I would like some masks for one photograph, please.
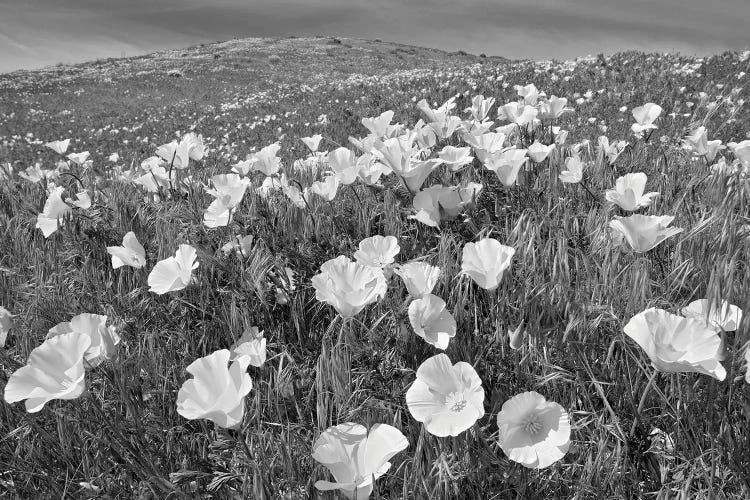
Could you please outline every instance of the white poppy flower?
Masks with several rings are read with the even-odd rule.
[[[64,139],[66,140],[61,140],[49,142],[45,143],[45,146],[51,149],[60,155],[64,155],[68,148],[71,139]]]
[[[226,226],[231,222],[231,217],[232,213],[241,202],[250,184],[250,180],[235,173],[215,175],[211,179],[214,188],[206,189],[207,193],[215,197],[215,200],[212,202],[204,213],[204,225],[211,228]]]
[[[541,394],[532,391],[519,394],[504,403],[497,417],[499,432],[499,445],[510,460],[517,462],[528,468],[539,469],[547,467],[563,458],[569,448],[571,431],[568,414],[562,406],[554,402],[548,402]]]
[[[415,298],[419,298],[431,293],[435,286],[441,274],[440,268],[429,264],[425,262],[410,262],[399,266],[394,269],[394,273],[401,277],[410,295]]]
[[[327,201],[332,201],[335,197],[341,184],[339,177],[335,175],[329,175],[323,179],[325,180],[314,182],[310,187],[305,189],[305,194],[310,193],[315,194]]]
[[[395,257],[400,251],[400,247],[395,236],[385,236],[377,235],[363,240],[359,243],[359,249],[354,253],[354,257],[357,262],[363,265],[381,268],[381,269],[391,264],[395,261]]]
[[[327,156],[327,162],[342,185],[350,185],[356,181],[359,168],[356,154],[348,148],[340,147],[330,152]]]
[[[648,355],[655,369],[669,373],[696,372],[711,376],[721,381],[726,377],[726,372],[720,361],[723,359],[723,349],[721,340],[715,328],[706,324],[703,320],[682,317],[657,308],[650,308],[632,317],[624,328],[625,334],[632,338]]]
[[[565,159],[565,166],[567,170],[563,171],[559,174],[559,179],[565,183],[573,183],[573,184],[581,182],[583,175],[584,163],[576,156],[572,156]]]
[[[645,131],[658,128],[653,123],[659,116],[663,110],[659,105],[652,103],[647,103],[642,106],[637,107],[632,110],[632,114],[636,121],[631,127],[631,130],[636,134],[640,134]]]
[[[90,337],[90,343],[84,355],[87,365],[91,367],[96,367],[103,361],[112,357],[121,339],[117,333],[114,326],[106,327],[107,316],[88,313],[84,313],[73,317],[69,322],[61,322],[49,330],[46,339],[50,339],[60,335],[64,335],[73,332]]]
[[[456,171],[473,162],[473,156],[471,156],[471,149],[468,147],[455,147],[447,145],[438,154],[439,159],[446,165],[448,166],[451,171]]]
[[[387,287],[385,276],[381,270],[354,262],[343,255],[324,263],[321,267],[321,272],[312,278],[312,284],[316,291],[316,300],[330,304],[344,318],[352,317],[357,314],[366,306],[384,297]]]
[[[266,362],[266,340],[261,331],[256,327],[249,327],[231,348],[231,352],[230,361],[234,361],[242,357],[246,357],[249,364],[255,367],[260,367]]]
[[[482,95],[477,95],[472,98],[472,106],[463,110],[471,113],[473,119],[479,122],[484,122],[489,115],[489,112],[495,102],[495,98],[486,98]]]
[[[245,397],[252,388],[252,380],[246,371],[249,363],[249,357],[242,356],[229,365],[230,351],[223,348],[193,362],[185,369],[194,377],[184,382],[177,395],[177,412],[183,417],[191,420],[198,419],[207,419],[224,428],[235,428],[240,425],[244,414],[244,403]]]
[[[13,324],[12,318],[15,316],[2,306],[0,306],[0,348],[4,347],[6,342],[9,331]]]
[[[406,392],[406,400],[409,411],[416,420],[422,422],[429,433],[439,437],[456,436],[470,428],[480,418],[484,415],[484,393],[479,376],[470,364],[461,361],[452,366],[449,356],[441,353],[424,361],[417,370],[416,379]]]
[[[548,145],[541,144],[538,140],[531,144],[528,148],[527,152],[529,157],[532,161],[536,163],[540,163],[544,161],[555,148],[555,144]]]
[[[497,153],[500,153],[503,149],[506,138],[505,134],[494,132],[490,132],[479,135],[476,135],[465,133],[462,136],[465,142],[474,148],[477,158],[484,164],[488,157]]]
[[[516,125],[521,126],[527,125],[533,122],[536,118],[538,114],[538,110],[533,106],[521,103],[513,102],[504,105],[498,108],[498,119],[504,119]]]
[[[185,288],[190,284],[192,277],[192,271],[200,266],[197,260],[197,250],[192,246],[185,244],[181,244],[173,257],[168,258],[160,261],[155,265],[148,277],[149,290],[157,294],[161,295],[168,292],[181,290]]]
[[[39,412],[47,402],[54,399],[70,400],[80,397],[85,388],[85,377],[84,354],[89,347],[91,341],[90,337],[75,332],[58,336],[47,340],[31,352],[27,364],[13,373],[5,386],[5,402],[10,403],[25,400],[26,410],[31,413]]]
[[[622,140],[615,142],[611,144],[609,140],[606,136],[600,136],[598,139],[598,145],[597,147],[600,152],[607,157],[608,164],[613,164],[627,145],[626,141]]]
[[[243,237],[239,235],[235,235],[233,239],[221,247],[222,252],[225,256],[229,255],[233,250],[239,259],[244,259],[250,256],[254,239],[253,235],[248,235]]]
[[[372,135],[378,138],[384,137],[395,113],[391,110],[387,110],[377,117],[366,117],[361,119],[361,123],[369,130]]]
[[[607,191],[604,197],[609,201],[614,203],[624,210],[629,211],[633,211],[650,205],[655,197],[660,195],[657,191],[644,194],[647,177],[645,173],[630,173],[620,177],[616,181],[615,188]]]
[[[45,239],[55,232],[63,224],[65,216],[73,209],[63,201],[62,196],[64,188],[59,186],[52,189],[45,203],[43,211],[37,216],[37,222],[35,227],[41,229]]]
[[[439,349],[444,350],[448,347],[450,339],[455,336],[457,327],[455,319],[451,313],[446,307],[446,303],[440,298],[432,294],[427,294],[411,302],[408,309],[408,314],[411,325],[417,335],[421,337],[427,342]]]
[[[615,216],[615,220],[610,221],[609,227],[620,233],[628,242],[633,250],[640,253],[648,251],[655,247],[666,239],[682,232],[683,228],[668,227],[675,218],[672,216],[648,216],[637,214],[626,217]]]
[[[130,230],[123,238],[122,246],[107,246],[107,251],[111,256],[113,270],[123,266],[129,266],[135,268],[142,268],[146,265],[145,250],[136,237],[134,233]]]
[[[90,196],[87,191],[82,191],[76,194],[76,199],[69,198],[65,200],[67,204],[68,203],[85,210],[91,208],[92,201]]]
[[[84,164],[91,154],[87,151],[77,153],[72,153],[67,155],[67,158],[75,163],[80,166]]]
[[[706,322],[708,324],[725,331],[734,331],[738,329],[742,319],[743,313],[742,309],[725,301],[722,302],[720,307],[711,307],[707,299],[701,299],[692,302],[681,310],[681,314],[686,317]]]
[[[484,164],[486,168],[494,172],[502,184],[507,187],[513,186],[516,182],[518,174],[521,168],[525,163],[527,159],[526,155],[527,149],[508,149],[504,151],[490,155],[485,159]]]
[[[323,135],[317,134],[314,135],[309,137],[302,137],[301,139],[304,144],[310,149],[310,151],[314,153],[318,151],[319,145]]]
[[[407,448],[409,443],[406,438],[398,429],[386,424],[376,424],[371,427],[369,433],[364,426],[350,422],[327,428],[314,443],[312,458],[329,469],[336,482],[320,480],[314,484],[317,489],[323,491],[339,490],[347,499],[367,500],[372,492],[374,481],[387,472],[391,466],[390,459],[399,452]]]
[[[281,169],[281,159],[276,156],[280,149],[279,143],[275,143],[261,149],[260,151],[251,156],[255,160],[252,167],[255,171],[261,172],[267,176],[275,175]]]
[[[468,275],[482,288],[489,290],[494,290],[498,287],[504,273],[508,268],[515,253],[515,248],[504,245],[492,238],[485,238],[475,243],[466,243],[463,248],[462,259],[462,273]]]

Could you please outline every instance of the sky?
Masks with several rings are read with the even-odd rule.
[[[0,0],[0,72],[38,68],[59,63],[77,63],[104,57],[122,57],[216,41],[247,37],[334,36],[379,39],[452,51],[458,50],[512,58],[561,59],[633,49],[649,51],[677,51],[687,54],[707,55],[725,50],[750,48],[750,0]]]

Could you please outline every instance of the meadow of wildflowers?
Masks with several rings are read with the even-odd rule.
[[[750,498],[750,116],[747,107],[750,51],[697,58],[632,52],[567,61],[509,61],[356,39],[242,39],[135,58],[0,75],[0,490],[4,498],[733,498]]]

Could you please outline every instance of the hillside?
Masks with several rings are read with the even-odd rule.
[[[566,61],[515,61],[356,39],[293,38],[236,40],[134,57],[0,75],[0,305],[14,314],[8,334],[0,308],[0,388],[4,391],[51,329],[83,313],[103,314],[121,340],[115,349],[103,340],[96,366],[78,359],[79,380],[61,369],[44,383],[64,385],[39,411],[26,411],[31,401],[0,404],[0,495],[4,498],[317,498],[316,481],[333,481],[329,469],[313,458],[315,441],[331,426],[346,422],[393,425],[408,441],[375,484],[372,498],[747,498],[750,493],[750,385],[745,380],[750,308],[750,158],[737,143],[750,138],[750,51],[700,58],[631,52]],[[214,422],[227,417],[222,408],[201,418],[186,418],[181,395],[191,363],[233,346],[253,326],[265,333],[266,362],[247,369],[252,382],[235,430]],[[406,395],[424,361],[442,352],[471,366],[483,386],[483,416],[455,436],[440,437],[415,417]],[[570,426],[569,442],[548,468],[505,451],[497,420],[507,401],[524,391],[536,391],[565,410]],[[678,314],[695,299],[726,300],[746,311],[745,319],[713,330],[697,320],[651,349],[667,351],[661,363],[623,330],[632,318],[652,307]],[[324,263],[341,255],[352,259],[361,241],[376,235],[393,236],[400,250],[382,272],[363,265],[342,280],[338,304],[314,285]],[[514,251],[493,290],[463,268],[467,244],[493,238]],[[675,217],[652,248],[618,235],[612,224],[632,214]],[[151,273],[183,244],[195,249],[197,267],[189,270],[182,286],[160,294]],[[444,303],[440,327],[454,330],[446,349],[416,331],[414,305],[430,294]],[[624,175],[647,175],[650,199],[625,209],[608,195]],[[370,177],[353,166],[399,163],[382,151],[402,137],[420,148],[392,155],[427,173],[411,177],[390,167]],[[441,268],[431,289],[421,295],[410,288],[401,265],[419,261]],[[142,266],[113,267],[112,251],[131,230],[144,249]],[[567,98],[565,114],[517,125],[512,110],[537,115],[555,96]],[[178,166],[157,157],[173,139],[201,151]],[[684,142],[701,125],[721,146],[712,158]],[[652,102],[660,108],[643,133],[633,134],[634,111]],[[207,215],[209,207],[238,197],[224,176],[234,167],[240,200],[220,216]],[[382,285],[354,314],[342,313],[342,303],[360,299],[361,288]],[[492,162],[523,150],[512,179]],[[490,154],[478,139],[497,127],[500,148]],[[442,400],[461,412],[469,399],[455,389]],[[53,204],[62,210],[45,235],[39,221]],[[65,154],[89,152],[88,158],[61,156],[47,143],[67,139]],[[219,377],[204,386],[207,399],[224,387]],[[317,155],[300,139],[322,135]],[[434,187],[449,199],[428,198]],[[485,103],[488,116],[471,119]],[[232,242],[252,236],[247,248]],[[541,158],[531,151],[551,146]]]

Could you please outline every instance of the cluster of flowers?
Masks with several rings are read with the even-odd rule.
[[[341,187],[359,183],[382,188],[381,180],[392,175],[412,196],[413,220],[437,228],[445,218],[455,218],[475,201],[484,187],[476,182],[424,185],[430,177],[445,180],[475,164],[475,159],[507,188],[517,183],[520,171],[540,166],[557,150],[561,156],[568,132],[553,124],[571,110],[565,97],[547,96],[533,85],[517,86],[519,100],[498,106],[497,118],[508,123],[498,126],[489,117],[496,100],[475,95],[464,119],[454,115],[455,97],[434,109],[423,99],[416,105],[425,117],[412,128],[393,122],[393,110],[361,121],[370,134],[363,138],[348,138],[359,154],[343,146],[329,152],[319,150],[322,135],[302,138],[311,154],[285,170],[278,155],[281,145],[273,143],[232,166],[232,172],[213,176],[203,190],[214,198],[204,213],[203,222],[209,228],[228,226],[252,183],[251,175],[261,174],[264,178],[255,191],[262,196],[279,189],[297,208],[311,210],[312,195],[331,202]],[[343,255],[325,262],[312,280],[317,299],[332,306],[342,318],[350,318],[384,297],[394,274],[401,278],[410,297],[407,316],[415,333],[436,348],[444,351],[457,333],[457,324],[445,301],[432,293],[441,275],[441,269],[421,260],[395,264],[401,247],[394,236],[375,236],[362,241],[352,260]],[[39,411],[50,399],[73,399],[83,394],[85,370],[112,356],[120,339],[113,327],[105,327],[107,317],[84,313],[51,329],[46,341],[32,352],[26,366],[13,373],[5,389],[7,402],[26,400],[27,411]],[[733,331],[741,322],[742,310],[725,302],[717,306],[701,299],[684,308],[681,317],[653,307],[634,316],[623,330],[645,350],[656,370],[668,372],[697,372],[724,380],[722,331]],[[184,383],[177,396],[178,413],[189,419],[204,418],[229,429],[242,424],[244,401],[252,386],[247,366],[261,366],[266,360],[266,341],[257,328],[251,328],[229,349],[221,349],[191,363],[186,370],[194,377]],[[454,363],[442,352],[422,362],[405,397],[411,415],[436,437],[457,436],[472,427],[484,414],[484,390],[476,370],[467,362]],[[340,489],[350,498],[367,498],[375,480],[389,469],[389,459],[409,445],[402,433],[389,425],[377,424],[369,430],[351,421],[327,429],[315,443],[313,457],[331,470],[336,482],[318,481],[318,489]],[[497,417],[500,446],[510,459],[532,468],[546,467],[562,458],[570,445],[570,421],[563,407],[534,392],[525,392],[506,401]],[[206,153],[202,137],[191,134],[156,149],[156,155],[119,177],[161,197],[176,189],[192,193],[195,186],[190,175],[179,178],[192,161],[200,161]],[[52,182],[74,163],[87,169],[88,153],[71,153],[50,172],[36,166],[20,174],[32,182],[48,181],[48,198],[36,224],[47,238],[61,226],[73,209],[88,210],[96,197],[84,189],[73,199],[63,200],[64,189]],[[497,289],[515,254],[515,249],[489,237],[463,246],[461,272],[488,292]],[[615,242],[626,241],[635,252],[646,252],[684,229],[669,227],[674,217],[635,215],[614,218],[609,224]],[[199,264],[197,248],[183,243],[172,257],[157,262],[147,278],[151,291],[159,295],[188,287]],[[605,192],[605,199],[628,213],[649,206],[659,193],[646,191],[647,178],[644,173],[630,173],[618,178],[613,188]],[[114,267],[144,268],[147,253],[132,231],[123,237],[122,246],[107,247]],[[685,148],[710,163],[725,148],[720,141],[709,141],[703,126],[684,139]],[[750,140],[726,145],[736,157],[730,166],[723,157],[714,167],[714,172],[746,174],[750,171]],[[635,136],[648,139],[663,108],[649,102],[631,111],[636,121],[631,128]],[[558,180],[567,184],[584,183],[585,160],[581,156],[583,143],[573,145]],[[611,165],[627,144],[599,137],[599,151]],[[222,249],[246,256],[253,238],[238,236]],[[305,187],[291,175],[306,168],[324,176]],[[0,344],[4,343],[13,315],[0,307]],[[62,156],[66,153],[69,141],[57,141],[46,145]],[[447,145],[434,153],[437,142],[452,140],[457,134],[466,146]],[[511,346],[518,349],[522,342],[517,332],[511,337]],[[539,142],[549,128],[549,145]],[[432,176],[443,165],[445,176]]]

